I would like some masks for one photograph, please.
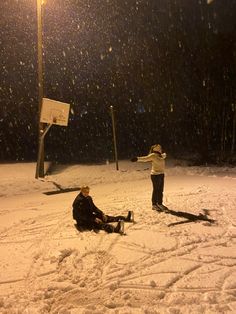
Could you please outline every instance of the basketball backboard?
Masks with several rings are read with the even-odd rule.
[[[53,124],[64,126],[68,126],[68,120],[69,116],[70,104],[57,101],[46,98],[43,98],[41,111],[40,122],[44,123]]]

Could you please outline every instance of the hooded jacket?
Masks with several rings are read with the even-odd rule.
[[[152,162],[151,176],[152,175],[154,175],[163,174],[165,170],[165,163],[166,153],[161,153],[163,154],[157,153],[150,153],[149,155],[138,157],[137,161],[140,162]]]

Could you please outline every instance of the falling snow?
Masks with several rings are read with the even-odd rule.
[[[101,1],[61,0],[46,0],[43,5],[43,93],[45,97],[69,103],[72,107],[67,128],[54,126],[46,136],[45,158],[52,161],[75,162],[102,161],[114,155],[110,105],[114,106],[119,158],[126,158],[136,154],[145,154],[153,143],[160,142],[177,158],[184,153],[199,154],[197,162],[202,163],[234,162],[236,123],[236,75],[235,55],[236,39],[236,0],[230,0],[191,0],[187,1],[157,0],[122,1],[118,0]],[[38,133],[38,116],[37,14],[36,1],[3,0],[0,5],[0,10],[4,13],[1,20],[0,40],[1,48],[0,132],[2,146],[0,160],[33,160],[37,157]]]

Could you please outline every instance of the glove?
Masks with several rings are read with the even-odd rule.
[[[97,218],[96,217],[94,221],[99,224],[103,223],[103,221],[101,219]]]
[[[136,157],[134,157],[129,160],[132,162],[137,162],[138,158]]]
[[[107,217],[104,213],[102,216],[102,221],[106,223],[107,221]]]

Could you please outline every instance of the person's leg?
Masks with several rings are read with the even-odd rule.
[[[160,205],[162,205],[163,199],[164,182],[164,174],[161,174],[156,176],[157,178],[157,203]]]
[[[119,220],[117,225],[115,226],[112,225],[107,223],[103,223],[99,224],[99,229],[106,231],[108,233],[122,233],[120,234],[124,233],[124,222],[121,220]]]
[[[93,231],[103,230],[107,232],[108,233],[114,233],[112,232],[118,233],[122,233],[123,231],[124,226],[120,223],[122,223],[122,221],[118,221],[117,227],[107,223],[98,223],[94,221],[88,224],[88,223],[81,225],[80,223],[80,227],[83,227],[83,230],[95,230]]]
[[[98,223],[95,221],[94,221],[89,224],[89,226],[87,223],[87,228],[90,230],[104,230],[109,233],[113,232],[114,231],[114,227],[113,226],[103,222],[102,223]]]
[[[117,222],[122,220],[126,222],[133,222],[134,218],[134,216],[133,211],[128,211],[128,213],[126,217],[122,215],[114,216],[112,216],[106,215],[107,219],[106,223],[107,221],[107,223],[112,222]]]
[[[99,229],[106,231],[107,233],[111,233],[114,232],[114,228],[115,230],[114,226],[111,225],[107,223],[103,223],[99,224]]]
[[[114,222],[118,222],[120,220],[126,220],[126,217],[120,215],[118,216],[114,216],[106,215],[107,219],[106,223],[107,221],[107,223]]]
[[[151,175],[151,179],[153,187],[152,198],[152,205],[156,205],[158,202],[158,175]]]

